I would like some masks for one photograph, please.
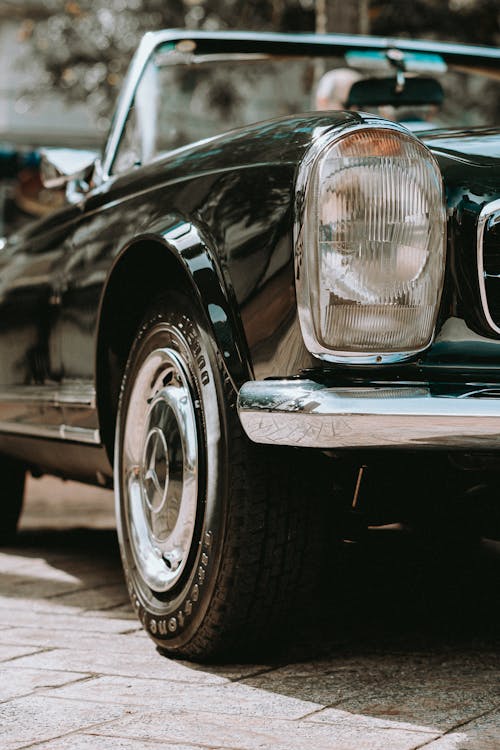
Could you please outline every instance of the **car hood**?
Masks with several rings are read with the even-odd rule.
[[[477,129],[450,129],[427,132],[418,135],[436,155],[441,155],[486,167],[500,166],[500,129],[485,128]]]
[[[494,200],[500,196],[500,128],[478,128],[476,129],[454,129],[440,130],[419,134],[420,139],[427,145],[438,161],[443,177],[449,209],[454,209],[465,201],[470,208],[474,206],[477,213],[485,203]]]

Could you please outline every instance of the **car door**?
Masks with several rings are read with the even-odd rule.
[[[61,426],[64,422],[60,405],[65,398],[61,390],[61,364],[57,349],[53,345],[51,332],[58,315],[59,298],[57,292],[57,282],[60,270],[72,252],[72,236],[82,212],[78,205],[69,205],[46,219],[36,222],[18,236],[10,239],[0,253],[0,431],[30,434],[36,436],[60,436]]]

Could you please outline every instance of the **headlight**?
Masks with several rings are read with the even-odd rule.
[[[358,126],[329,140],[304,170],[297,190],[303,190],[303,212],[296,240],[296,271],[300,321],[306,345],[313,354],[334,361],[395,361],[425,348],[432,339],[443,281],[445,250],[445,209],[441,176],[434,158],[425,146],[400,126],[382,123],[375,126]]]

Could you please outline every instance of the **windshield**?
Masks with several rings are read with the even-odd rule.
[[[229,130],[264,120],[305,111],[347,108],[350,88],[357,81],[371,77],[370,71],[348,68],[344,57],[277,57],[266,55],[184,55],[164,45],[152,55],[141,76],[113,167],[113,172],[123,172],[138,164],[147,163],[160,154]],[[401,109],[391,106],[356,106],[359,110],[375,112],[388,119],[400,121],[415,129],[455,126],[489,125],[498,120],[500,96],[500,81],[464,71],[448,71],[435,76],[443,88],[444,98],[440,105],[425,102]],[[380,77],[380,72],[374,72],[373,77]]]

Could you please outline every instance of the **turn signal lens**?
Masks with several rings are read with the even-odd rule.
[[[370,356],[374,354],[412,353],[426,347],[432,339],[443,280],[445,252],[445,212],[441,175],[432,155],[422,143],[402,129],[366,127],[340,137],[322,151],[314,164],[306,195],[305,220],[302,253],[302,268],[306,290],[298,296],[305,342],[313,353],[324,357],[346,354]]]

